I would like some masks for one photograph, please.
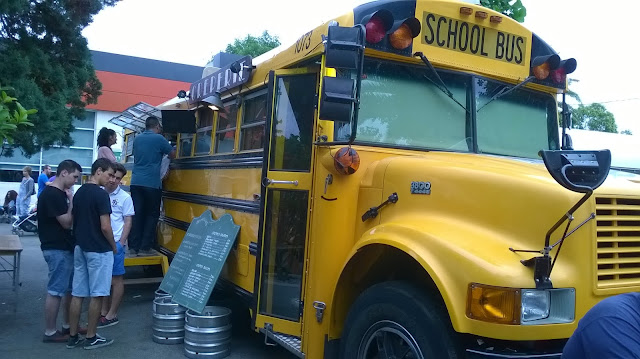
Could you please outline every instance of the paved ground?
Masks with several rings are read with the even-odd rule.
[[[46,291],[47,272],[45,263],[40,250],[38,236],[27,234],[21,238],[24,249],[22,257],[21,286],[15,293],[12,289],[11,281],[7,273],[0,273],[0,358],[11,359],[44,358],[48,359],[69,358],[151,358],[155,359],[172,358],[184,358],[182,344],[170,345],[155,344],[151,339],[152,313],[152,302],[157,284],[127,285],[125,289],[125,296],[120,312],[120,324],[99,330],[100,334],[116,340],[111,346],[90,351],[81,348],[66,349],[64,344],[42,343],[43,327],[43,308]],[[235,359],[255,358],[260,359],[292,359],[296,358],[281,347],[268,347],[263,344],[263,337],[250,331],[234,335],[232,343],[232,354],[226,358]],[[10,225],[0,223],[0,234],[10,234]],[[85,308],[81,319],[86,323],[86,299]]]

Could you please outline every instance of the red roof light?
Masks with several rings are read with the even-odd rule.
[[[386,34],[386,27],[384,21],[379,17],[374,16],[367,22],[365,26],[366,30],[366,41],[370,43],[377,43],[383,40]]]

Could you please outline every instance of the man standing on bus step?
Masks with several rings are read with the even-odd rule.
[[[51,167],[48,165],[44,165],[41,173],[38,178],[38,183],[37,198],[39,198],[40,194],[41,194],[47,185],[47,183],[50,183],[49,177],[51,174]]]
[[[73,256],[74,242],[71,232],[72,222],[72,195],[70,189],[81,174],[81,166],[73,160],[64,160],[58,166],[58,177],[50,186],[46,185],[38,199],[38,209],[37,216],[40,230],[39,235],[43,255],[48,267],[48,276],[47,293],[45,301],[45,332],[43,338],[43,342],[51,343],[56,342],[66,342],[68,338],[69,326],[69,306],[71,298],[71,284],[73,273],[73,266],[74,260]],[[56,330],[57,317],[61,303],[63,308],[62,327],[61,331]]]
[[[120,188],[120,182],[127,172],[124,166],[120,163],[115,163],[115,174],[111,181],[104,188],[109,194],[112,212],[110,217],[114,238],[118,251],[114,258],[111,287],[111,296],[107,297],[103,300],[101,314],[98,324],[98,328],[108,327],[120,323],[117,314],[123,297],[124,289],[123,276],[125,272],[124,262],[125,256],[125,248],[132,225],[134,210],[132,199],[128,193]]]
[[[100,187],[106,186],[114,175],[114,163],[105,158],[99,158],[92,164],[91,175],[86,183],[79,188],[73,199],[73,231],[76,241],[74,252],[74,273],[72,289],[72,299],[70,307],[70,335],[66,348],[74,348],[85,342],[84,349],[94,349],[112,344],[114,340],[104,338],[96,333],[97,326],[102,305],[103,298],[109,296],[114,258],[118,251],[114,239],[110,220],[111,207],[108,193]],[[83,299],[90,296],[86,341],[78,335],[78,325]]]
[[[161,135],[162,127],[158,118],[150,115],[146,120],[146,130],[134,138],[133,148],[134,164],[132,174],[130,189],[135,211],[133,222],[132,234],[129,241],[129,247],[132,253],[143,256],[148,256],[156,254],[152,248],[156,240],[156,228],[160,213],[161,197],[161,177],[160,168],[163,155],[168,155],[170,159],[175,158],[175,151],[166,139]]]

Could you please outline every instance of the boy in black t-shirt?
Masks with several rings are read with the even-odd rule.
[[[39,225],[39,237],[44,258],[48,265],[49,277],[45,302],[45,330],[43,342],[64,342],[68,339],[69,325],[69,307],[71,296],[71,283],[73,272],[73,251],[74,243],[70,230],[72,226],[72,193],[70,189],[77,180],[81,174],[81,166],[73,160],[65,160],[60,163],[57,168],[58,175],[52,184],[44,189],[38,199],[38,207],[37,217]],[[63,328],[61,332],[56,329],[56,323],[62,297],[65,298],[63,308]]]
[[[114,340],[104,338],[96,333],[103,298],[109,296],[111,283],[114,254],[118,253],[112,230],[110,217],[111,207],[108,193],[99,186],[106,186],[114,175],[114,164],[106,158],[100,158],[93,163],[90,177],[86,183],[82,185],[73,197],[73,230],[76,242],[74,253],[74,273],[72,291],[72,299],[70,309],[70,336],[67,343],[67,348],[74,348],[85,342],[78,334],[78,325],[82,303],[84,297],[91,297],[88,313],[88,324],[85,349],[94,349],[112,344]]]

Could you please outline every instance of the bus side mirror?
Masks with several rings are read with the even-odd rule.
[[[321,94],[320,113],[320,117],[324,120],[328,120],[344,122],[350,122],[355,101],[354,92],[355,83],[352,79],[346,78],[324,77]]]
[[[604,181],[609,173],[611,162],[611,154],[609,150],[589,151],[550,151],[542,150],[540,154],[548,171],[556,181],[564,187],[572,191],[582,193],[590,193],[601,185]]]
[[[350,77],[337,77],[323,76],[320,103],[319,116],[322,120],[351,122],[352,126],[351,143],[355,138],[355,131],[357,123],[357,116],[364,57],[365,28],[361,24],[351,27],[329,26],[325,44],[325,67],[346,70],[355,70],[355,79]]]

